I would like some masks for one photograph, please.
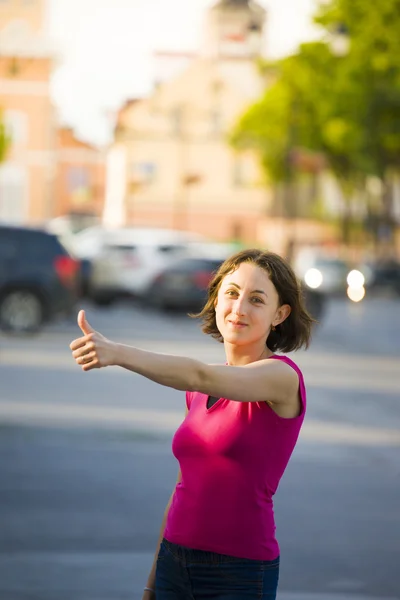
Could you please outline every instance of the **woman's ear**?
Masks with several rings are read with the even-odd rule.
[[[289,304],[285,304],[281,306],[280,306],[275,316],[275,318],[272,325],[276,326],[282,323],[289,316],[291,312],[291,308]]]

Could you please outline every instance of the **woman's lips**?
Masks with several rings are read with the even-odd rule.
[[[243,328],[247,326],[247,324],[246,323],[231,321],[229,320],[228,322],[232,327],[237,328]]]

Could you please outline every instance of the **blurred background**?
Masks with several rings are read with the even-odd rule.
[[[225,258],[240,248],[257,247],[279,252],[290,261],[300,281],[308,309],[317,321],[312,348],[293,357],[304,370],[309,392],[309,415],[291,464],[277,494],[276,517],[283,555],[280,600],[399,600],[400,523],[397,515],[400,498],[400,317],[400,6],[398,0],[370,4],[345,0],[190,0],[101,0],[0,0],[0,599],[112,600],[139,598],[152,560],[162,515],[178,470],[170,449],[171,435],[184,416],[184,396],[116,369],[84,375],[73,363],[67,346],[78,334],[76,311],[83,306],[92,325],[113,339],[158,351],[189,355],[211,362],[223,360],[222,346],[202,335],[199,324],[186,315],[202,305],[211,276]]]

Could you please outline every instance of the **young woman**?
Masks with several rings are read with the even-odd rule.
[[[90,327],[82,310],[78,316],[78,323],[84,335],[70,344],[74,358],[84,371],[114,365],[126,368],[162,385],[186,392],[186,417],[173,438],[172,449],[180,465],[177,484],[166,508],[156,555],[143,595],[143,600],[216,600],[275,599],[278,585],[280,552],[275,533],[273,498],[297,441],[306,411],[306,391],[301,371],[290,358],[274,353],[279,350],[285,353],[308,346],[313,320],[304,308],[301,289],[291,268],[285,260],[273,253],[250,249],[238,253],[224,262],[209,285],[208,299],[202,311],[196,317],[203,319],[203,331],[224,343],[226,365],[210,365],[190,358],[150,352],[112,342]]]

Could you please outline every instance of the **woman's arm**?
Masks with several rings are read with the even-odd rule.
[[[282,402],[296,394],[299,385],[298,376],[294,370],[285,363],[272,359],[268,359],[242,366],[210,365],[191,358],[144,351],[137,348],[117,344],[115,354],[116,364],[124,368],[135,372],[159,384],[183,391],[198,391],[211,396],[228,398],[232,400],[250,402],[255,401]]]
[[[287,364],[273,359],[268,359],[241,366],[210,365],[191,358],[151,352],[112,342],[91,328],[85,318],[82,310],[77,320],[85,336],[73,341],[70,346],[76,361],[85,371],[106,366],[117,365],[134,372],[162,385],[184,391],[198,391],[211,396],[223,397],[242,402],[253,402],[291,403],[297,399],[299,382],[297,373]]]

